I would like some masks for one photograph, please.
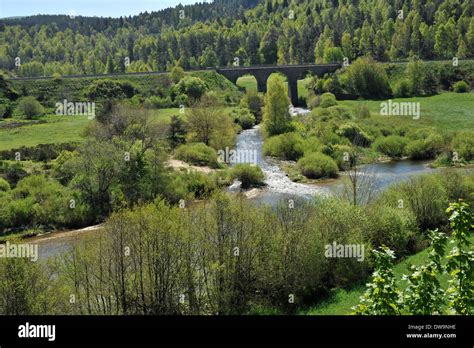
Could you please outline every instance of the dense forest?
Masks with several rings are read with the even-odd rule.
[[[240,65],[269,64],[283,64],[342,61],[344,56],[351,60],[369,54],[379,61],[396,61],[415,56],[425,60],[438,59],[466,58],[474,56],[474,5],[472,1],[456,0],[341,0],[259,0],[220,0],[215,2],[184,6],[123,18],[94,18],[63,16],[39,16],[5,19],[0,24],[0,69],[22,76],[29,76],[110,73],[164,70],[176,65],[188,68],[223,66],[235,63],[237,58]]]

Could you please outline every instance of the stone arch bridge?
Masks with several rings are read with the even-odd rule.
[[[218,73],[224,76],[232,82],[236,84],[238,78],[247,75],[253,75],[256,79],[259,92],[267,92],[267,80],[271,74],[279,72],[287,77],[289,96],[293,105],[296,106],[298,103],[298,94],[297,81],[305,76],[309,72],[321,77],[325,74],[334,72],[341,67],[341,64],[302,64],[298,65],[279,65],[240,67],[224,67],[215,69]]]

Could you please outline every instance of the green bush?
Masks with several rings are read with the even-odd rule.
[[[164,98],[157,96],[152,96],[150,97],[145,99],[144,106],[147,108],[169,108],[173,106],[173,101],[172,103],[171,97],[168,96]]]
[[[240,125],[242,129],[249,129],[253,127],[255,125],[256,119],[249,109],[245,108],[239,108],[239,109],[236,116],[236,122]]]
[[[367,105],[365,104],[358,104],[353,108],[354,115],[356,118],[357,119],[365,119],[370,118],[371,114],[369,109]]]
[[[410,83],[407,79],[403,79],[394,85],[394,96],[398,98],[406,98],[411,96],[411,92]]]
[[[386,72],[383,65],[374,61],[372,58],[360,57],[351,64],[346,70],[347,86],[348,91],[351,93],[364,98],[382,98],[391,96],[391,90]]]
[[[208,146],[203,143],[195,143],[193,144],[188,144],[179,146],[176,151],[176,158],[180,160],[184,161],[188,163],[200,166],[208,166],[212,168],[219,168],[218,157],[216,151],[212,148]]]
[[[415,217],[412,212],[407,209],[401,209],[397,207],[391,207],[377,203],[369,205],[366,209],[368,216],[369,225],[367,231],[369,238],[373,247],[377,248],[384,245],[396,251],[397,255],[406,255],[416,250],[410,250],[410,243],[412,239],[417,231],[417,226]]]
[[[411,178],[407,181],[391,187],[382,193],[378,199],[379,204],[386,204],[395,208],[404,209],[409,209],[416,219],[419,228],[421,232],[441,226],[447,223],[445,209],[448,204],[448,199],[446,190],[437,176],[431,175],[424,175]]]
[[[207,84],[201,79],[197,77],[190,76],[186,76],[181,79],[177,85],[175,86],[176,94],[183,94],[187,95],[190,99],[195,100],[200,99],[204,94],[208,88]]]
[[[405,147],[407,144],[407,140],[404,138],[396,135],[392,135],[387,137],[381,137],[377,138],[372,147],[377,151],[391,158],[395,159],[399,159],[403,156]]]
[[[349,165],[355,164],[354,159],[354,154],[355,150],[352,146],[337,144],[336,145],[330,146],[325,149],[324,153],[332,157],[336,162],[340,170],[346,170]],[[347,154],[349,161],[344,159]]]
[[[76,198],[76,194],[58,183],[57,181],[38,175],[33,175],[25,178],[18,182],[18,185],[5,196],[1,197],[0,206],[4,206],[0,215],[8,216],[8,221],[1,224],[3,228],[17,228],[22,227],[26,228],[39,227],[50,229],[61,227],[74,227],[83,225],[88,222],[88,208]],[[75,207],[71,208],[71,199],[75,199]]]
[[[40,116],[40,115],[44,114],[44,109],[40,103],[32,96],[28,96],[21,99],[18,104],[15,110],[15,117],[22,118],[31,119],[36,116]]]
[[[319,106],[323,108],[327,108],[331,106],[337,105],[337,103],[335,95],[331,93],[327,92],[327,93],[322,94]]]
[[[332,158],[321,153],[312,153],[305,156],[298,161],[297,165],[301,173],[308,178],[315,179],[326,177],[329,178],[333,178],[337,177],[338,171],[338,167],[336,163]]]
[[[474,160],[474,132],[462,132],[455,135],[453,142],[453,149],[457,154],[459,160],[463,160],[468,162]]]
[[[10,190],[10,184],[4,179],[0,177],[0,192],[5,192]]]
[[[457,93],[465,93],[469,91],[469,85],[464,81],[457,81],[453,86],[453,91]]]
[[[200,198],[198,199],[209,197],[216,188],[215,184],[210,176],[199,172],[193,171],[181,174],[182,176],[188,192],[193,194],[194,198]]]
[[[232,178],[241,181],[241,187],[244,189],[257,186],[261,186],[265,183],[263,182],[265,177],[260,167],[248,164],[238,164],[232,169],[231,174]]]
[[[86,96],[91,99],[95,100],[114,99],[119,99],[132,98],[137,92],[136,88],[130,82],[126,81],[117,81],[109,79],[94,80],[86,89]]]
[[[363,147],[369,146],[372,142],[372,138],[357,124],[353,122],[349,122],[343,124],[339,126],[339,128],[336,132],[337,135],[345,137],[351,141],[354,145],[361,146],[365,146]]]
[[[441,135],[437,134],[431,134],[425,139],[419,139],[409,142],[406,147],[406,153],[410,158],[415,160],[432,159],[436,158],[437,155],[442,152],[444,145],[444,141]]]
[[[276,157],[288,160],[296,160],[303,156],[304,152],[304,142],[302,137],[298,134],[294,132],[291,132],[267,138],[263,147],[263,151],[265,155],[270,156]]]
[[[2,104],[0,104],[0,119],[4,118],[5,115],[6,117],[7,110],[7,106]]]
[[[255,116],[256,122],[256,123],[260,123],[262,119],[262,109],[264,102],[263,97],[253,90],[247,90],[246,94],[243,96],[240,102],[240,107],[249,109],[254,116]]]

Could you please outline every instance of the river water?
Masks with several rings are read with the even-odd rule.
[[[242,131],[237,137],[236,150],[255,151],[257,163],[261,168],[265,176],[265,187],[256,195],[250,199],[257,204],[268,204],[274,206],[283,200],[294,199],[310,199],[315,196],[324,197],[336,194],[340,191],[343,185],[341,179],[319,184],[305,184],[292,182],[273,159],[266,158],[263,154],[263,139],[259,125],[251,129]],[[417,161],[395,161],[397,162],[379,163],[371,164],[364,166],[359,175],[364,178],[369,176],[373,192],[382,190],[393,184],[406,180],[412,176],[433,172],[435,170],[429,167],[429,162]],[[94,226],[83,230],[53,234],[34,238],[27,242],[39,244],[39,257],[43,260],[67,251],[70,247],[85,240],[93,238],[103,231],[100,226]],[[240,192],[240,184],[236,182],[227,190],[234,192]],[[299,109],[295,112],[301,114],[308,111],[304,109]],[[341,173],[341,178],[346,174]]]
[[[251,199],[259,204],[267,204],[274,205],[281,201],[296,197],[305,198],[310,198],[316,196],[324,197],[336,194],[342,189],[343,185],[342,180],[332,180],[325,183],[317,184],[308,184],[296,183],[290,180],[285,173],[274,160],[267,158],[263,155],[263,139],[260,128],[261,127],[257,126],[252,129],[242,131],[237,138],[236,151],[256,151],[257,163],[260,167],[265,175],[265,187],[257,196]],[[429,165],[428,161],[412,161],[406,160],[383,163],[376,163],[363,166],[360,170],[359,176],[371,177],[364,181],[370,182],[371,188],[374,192],[380,191],[395,183],[406,180],[414,175],[429,173],[434,171]],[[241,189],[239,183],[235,182],[228,190],[232,192],[237,192]],[[341,179],[346,175],[341,172]]]

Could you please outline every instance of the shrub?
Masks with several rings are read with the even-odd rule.
[[[0,192],[5,192],[10,190],[10,184],[4,179],[0,177]]]
[[[371,137],[363,130],[360,127],[360,126],[353,122],[349,122],[341,125],[335,134],[345,137],[351,141],[354,145],[363,146],[365,147],[370,145],[372,141]]]
[[[188,163],[200,166],[208,166],[212,168],[218,168],[219,166],[217,155],[216,151],[212,148],[208,146],[203,143],[193,143],[195,144],[182,145],[177,148],[176,153],[176,158],[180,160],[184,161]]]
[[[264,154],[268,156],[272,156],[277,157],[288,160],[296,160],[303,156],[304,152],[304,141],[300,135],[294,132],[289,132],[291,133],[286,133],[266,139],[263,149]]]
[[[245,108],[240,108],[237,113],[236,121],[242,128],[243,129],[248,129],[252,128],[255,124],[256,120],[255,116],[251,113],[249,109]]]
[[[347,145],[335,144],[337,145],[329,146],[323,151],[333,158],[336,162],[340,170],[345,170],[350,165],[355,164],[354,159],[354,153],[355,149],[352,147]],[[349,157],[350,162],[344,159],[346,155]]]
[[[152,96],[150,97],[145,99],[144,106],[147,108],[169,108],[173,106],[173,103],[170,97],[168,96],[164,98],[157,96]]]
[[[382,64],[376,62],[371,58],[361,57],[352,63],[348,68],[346,72],[347,76],[347,85],[349,92],[358,96],[365,98],[378,98],[389,97],[391,94],[391,90],[386,72]]]
[[[395,251],[399,255],[406,255],[411,252],[409,243],[414,236],[417,229],[416,219],[410,210],[391,207],[376,203],[367,207],[367,211],[369,219],[369,225],[367,229],[368,236],[372,246],[377,248],[384,245]]]
[[[232,178],[241,181],[241,187],[246,189],[250,187],[261,186],[265,183],[263,182],[265,177],[260,167],[249,164],[238,164],[232,169],[231,174]]]
[[[128,81],[117,81],[109,79],[94,80],[86,89],[86,96],[91,99],[95,100],[108,99],[117,99],[132,98],[137,92],[136,88]]]
[[[456,135],[453,141],[453,151],[457,152],[459,161],[460,160],[470,161],[474,160],[474,132],[463,132]]]
[[[305,156],[298,161],[297,165],[300,170],[302,174],[308,178],[315,179],[326,177],[334,178],[337,177],[338,167],[336,163],[332,158],[321,153],[312,153]]]
[[[175,84],[185,77],[185,73],[182,67],[178,66],[176,66],[171,69],[171,79]]]
[[[337,102],[334,94],[328,92],[323,94],[322,94],[319,106],[323,108],[327,108],[331,106],[337,105]]]
[[[444,144],[443,138],[437,134],[432,134],[425,139],[418,139],[411,142],[407,144],[406,148],[406,152],[409,157],[414,160],[431,159],[435,158],[438,154],[442,152]]]
[[[395,159],[399,159],[403,156],[405,147],[407,143],[406,139],[402,137],[394,135],[389,136],[377,138],[372,147],[377,151],[385,155]]]
[[[357,119],[363,119],[370,118],[371,115],[368,106],[365,104],[357,104],[354,109],[354,115],[356,118]]]
[[[5,105],[1,104],[0,105],[0,119],[4,117],[6,115],[7,111],[7,107]]]
[[[209,197],[216,188],[214,183],[208,175],[199,172],[193,171],[181,174],[184,182],[187,188],[188,192],[192,193],[195,198],[202,198]]]
[[[465,93],[469,91],[469,85],[464,81],[457,81],[453,86],[453,91],[457,93]]]
[[[394,85],[394,96],[398,98],[404,98],[412,96],[411,91],[410,83],[407,79],[403,79]]]
[[[17,107],[15,111],[15,115],[20,118],[24,118],[29,119],[33,118],[33,117],[42,115],[44,113],[44,109],[40,103],[35,98],[31,96],[27,96],[27,97],[22,98],[19,102]]]
[[[260,123],[262,119],[262,108],[264,103],[263,98],[263,97],[253,90],[247,90],[246,94],[245,94],[241,100],[240,105],[242,108],[246,108],[250,110],[251,113],[255,116],[256,122],[256,123]]]
[[[206,83],[201,79],[197,77],[190,76],[186,76],[179,81],[179,82],[175,87],[177,94],[186,94],[189,98],[194,100],[199,99],[205,93],[208,88]]]
[[[431,175],[424,175],[411,178],[407,181],[391,187],[380,195],[379,204],[386,204],[395,208],[405,209],[409,209],[416,219],[420,232],[435,228],[447,223],[445,212],[445,208],[448,203],[448,199],[446,190],[443,186],[438,177]]]

